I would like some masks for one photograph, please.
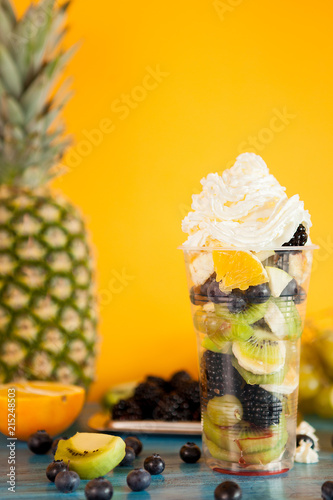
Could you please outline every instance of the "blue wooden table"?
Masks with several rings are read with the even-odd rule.
[[[141,456],[135,461],[134,467],[142,466],[145,457],[155,452],[161,454],[166,461],[166,468],[162,476],[153,476],[151,485],[147,491],[134,493],[130,491],[126,484],[126,477],[131,467],[117,468],[107,476],[115,487],[113,499],[142,500],[183,500],[214,499],[214,489],[223,480],[236,480],[243,490],[243,500],[283,500],[287,499],[310,500],[321,500],[321,484],[326,480],[333,480],[333,450],[331,444],[333,429],[332,421],[311,420],[311,423],[317,428],[321,447],[319,464],[310,465],[298,464],[287,474],[280,476],[250,478],[246,477],[228,476],[216,473],[207,468],[202,459],[196,464],[184,464],[179,457],[179,449],[189,439],[186,437],[140,436],[144,446]],[[78,491],[69,495],[60,494],[53,485],[46,479],[45,472],[47,466],[52,460],[52,455],[37,456],[31,453],[24,442],[17,442],[16,451],[16,492],[12,493],[7,490],[8,454],[7,439],[0,434],[0,500],[20,500],[59,500],[63,498],[84,499],[84,486],[87,482],[82,480]],[[87,417],[97,409],[93,406],[87,406],[74,426],[65,433],[70,436],[78,430],[87,431]],[[201,445],[200,439],[195,438],[191,440]]]

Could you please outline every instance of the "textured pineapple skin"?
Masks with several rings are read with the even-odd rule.
[[[87,386],[94,380],[97,329],[96,300],[93,279],[92,257],[82,217],[68,201],[59,196],[55,196],[47,189],[11,188],[1,185],[0,190],[0,383],[22,380],[54,380]]]

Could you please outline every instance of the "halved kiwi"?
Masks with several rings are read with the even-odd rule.
[[[69,463],[69,469],[78,473],[81,479],[92,479],[106,474],[117,466],[121,462],[125,455],[125,442],[119,437],[98,433],[77,433],[68,440],[60,440],[55,455],[55,460],[62,460],[66,463]]]
[[[241,312],[237,313],[231,313],[228,308],[226,304],[215,304],[215,311],[216,315],[229,321],[233,324],[246,324],[251,325],[256,322],[263,318],[267,309],[268,305],[270,301],[260,304],[252,304],[248,305],[246,309]]]
[[[233,342],[232,350],[240,366],[246,370],[259,375],[263,375],[278,372],[283,368],[286,356],[286,349],[283,341],[278,341],[276,337],[265,330],[255,329],[253,335],[246,341],[237,341]]]

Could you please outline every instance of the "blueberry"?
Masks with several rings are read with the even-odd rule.
[[[27,443],[29,448],[33,453],[38,454],[46,454],[51,448],[53,441],[51,437],[49,435],[45,430],[40,430],[42,431],[38,431],[30,436]]]
[[[85,495],[88,500],[110,500],[113,495],[113,487],[110,481],[109,481],[103,477],[98,477],[88,482],[85,487]]]
[[[127,446],[131,447],[134,451],[136,456],[138,456],[141,452],[143,447],[142,443],[137,437],[133,436],[130,436],[125,439],[126,446]]]
[[[248,302],[254,304],[259,304],[264,303],[270,298],[271,294],[269,286],[267,283],[265,283],[255,286],[250,286],[246,291],[245,295]]]
[[[298,285],[295,279],[292,279],[280,294],[281,297],[288,296],[296,296],[298,292]]]
[[[136,456],[135,452],[133,448],[129,446],[126,446],[125,450],[126,454],[122,461],[120,462],[119,466],[128,466],[132,464],[136,457]]]
[[[151,476],[149,472],[144,469],[140,468],[138,468],[133,470],[128,474],[127,479],[127,483],[129,487],[132,491],[141,491],[147,489],[151,483]]]
[[[165,467],[165,463],[163,459],[161,458],[159,454],[154,454],[151,456],[147,457],[144,461],[144,468],[152,475],[156,475],[160,474],[164,471]]]
[[[296,439],[296,445],[297,447],[300,446],[301,441],[307,442],[311,443],[311,448],[314,449],[315,445],[315,444],[313,440],[310,436],[303,434],[297,434]]]
[[[215,500],[237,500],[241,499],[242,495],[242,491],[238,484],[232,481],[225,481],[217,486],[214,492],[214,496]]]
[[[63,493],[70,493],[74,491],[78,488],[80,482],[80,478],[78,474],[76,472],[67,470],[66,471],[60,472],[56,475],[55,480],[55,485],[58,490],[59,491]]]
[[[70,438],[63,436],[65,437],[61,437],[54,440],[52,444],[51,451],[54,456],[57,450],[57,447],[60,440],[67,440]]]
[[[199,447],[194,443],[193,442],[189,442],[187,443],[181,447],[180,452],[180,456],[182,460],[186,463],[195,463],[200,459],[201,455],[201,451]]]
[[[247,306],[247,302],[244,294],[236,289],[229,295],[227,305],[228,308],[231,313],[236,314],[241,312],[245,310]]]
[[[219,285],[219,283],[214,280],[208,285],[207,290],[207,295],[209,300],[214,303],[221,303],[225,302],[228,295],[220,290]]]
[[[324,483],[323,484],[321,489],[322,497],[325,500],[333,500],[333,481],[327,481]]]
[[[47,469],[46,470],[46,475],[48,479],[52,482],[56,481],[55,480],[56,475],[59,473],[67,470],[67,465],[61,460],[57,460],[48,465]]]

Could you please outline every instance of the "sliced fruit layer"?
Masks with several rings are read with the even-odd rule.
[[[9,431],[7,422],[8,410],[8,393],[9,389],[15,389],[16,408],[15,437],[22,440],[27,440],[29,436],[39,430],[45,430],[52,436],[62,433],[65,430],[75,421],[82,409],[85,398],[85,392],[83,388],[71,385],[67,385],[55,382],[27,382],[17,383],[13,383],[0,385],[0,431],[6,435]]]
[[[243,421],[232,427],[221,427],[214,424],[206,413],[203,418],[203,430],[208,439],[220,448],[228,451],[239,452],[241,451],[249,454],[263,452],[275,447],[280,441],[285,443],[286,429],[286,425],[284,417],[281,421],[279,425],[274,425],[267,429],[262,429]]]
[[[259,329],[254,329],[254,335],[247,341],[237,341],[233,343],[232,350],[240,366],[246,370],[259,375],[269,374],[280,371],[284,365],[286,354],[286,349],[283,341],[278,341],[274,335],[268,333],[267,331]]]
[[[250,286],[255,286],[268,281],[268,277],[264,267],[258,258],[250,252],[242,251],[224,251],[213,251],[214,268],[217,276],[215,281],[222,282],[220,285],[222,291],[229,291],[235,288],[239,288],[241,290],[245,290]]]
[[[78,473],[81,479],[92,479],[106,474],[117,466],[121,462],[125,455],[125,442],[119,437],[105,434],[93,433],[77,433],[68,440],[60,440],[57,449],[55,456],[55,460],[63,460],[65,463],[69,463],[69,469]]]
[[[238,462],[241,466],[246,467],[246,465],[251,465],[260,464],[264,465],[279,459],[283,451],[284,451],[287,438],[285,438],[285,442],[281,441],[275,448],[265,451],[251,454],[239,452],[234,452],[225,450],[220,448],[214,443],[204,436],[204,441],[211,455],[215,458],[219,460],[236,463]]]

